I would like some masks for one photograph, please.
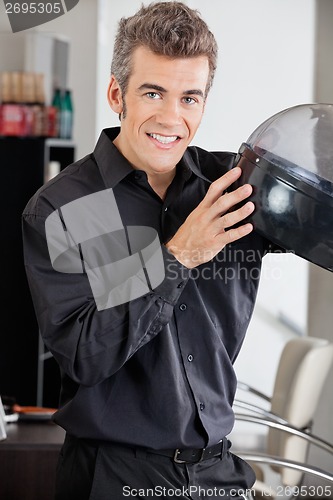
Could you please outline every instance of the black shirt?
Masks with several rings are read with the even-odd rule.
[[[253,309],[257,291],[262,257],[267,249],[267,241],[254,232],[235,243],[229,245],[210,261],[190,271],[179,263],[164,246],[204,196],[210,184],[234,165],[233,153],[212,153],[190,146],[177,166],[177,172],[164,201],[151,189],[144,171],[135,171],[112,143],[120,129],[106,129],[102,133],[93,153],[69,166],[39,190],[29,202],[23,213],[23,232],[26,269],[41,333],[46,346],[53,354],[61,369],[62,381],[60,408],[53,419],[71,434],[80,437],[100,439],[157,449],[170,448],[199,448],[214,444],[231,432],[234,419],[232,406],[236,385],[233,365],[241,346]],[[146,226],[157,230],[162,247],[165,276],[160,284],[143,295],[128,302],[98,310],[86,273],[57,272],[52,266],[45,234],[45,221],[52,212],[75,200],[111,188],[124,226]]]

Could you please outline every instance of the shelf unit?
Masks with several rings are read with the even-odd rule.
[[[44,182],[46,168],[50,161],[57,161],[62,169],[75,160],[75,146],[73,142],[39,137],[35,138],[0,137],[0,151],[2,180],[1,185],[1,202],[3,218],[2,229],[1,261],[2,275],[2,294],[1,309],[3,321],[1,330],[3,340],[0,352],[0,395],[14,398],[20,405],[35,405],[37,396],[39,349],[39,332],[24,268],[21,226],[21,215],[28,201]],[[44,395],[43,401],[46,406],[57,406],[60,384],[58,368],[54,360],[50,359],[45,363],[43,387]]]

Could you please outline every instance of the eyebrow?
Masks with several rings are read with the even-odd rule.
[[[167,90],[163,87],[160,86],[156,84],[149,83],[145,83],[140,86],[138,90],[142,91],[143,90],[155,90],[159,92],[167,93]],[[183,95],[197,95],[203,98],[204,96],[203,92],[199,89],[192,89],[188,90],[184,90]]]

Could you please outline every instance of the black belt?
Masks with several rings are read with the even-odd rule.
[[[197,463],[210,458],[218,456],[224,457],[230,446],[230,442],[224,437],[219,443],[210,447],[199,449],[185,449],[153,450],[146,450],[147,452],[168,457],[172,458],[174,462],[181,464],[188,463]]]
[[[107,445],[114,449],[125,450],[130,450],[135,453],[138,451],[142,451],[145,453],[150,453],[171,458],[176,463],[182,464],[187,463],[197,463],[207,459],[219,456],[223,457],[227,452],[231,445],[231,443],[225,436],[220,442],[215,445],[206,448],[198,449],[164,449],[158,450],[141,447],[131,447],[127,445],[122,445],[118,443],[109,442]],[[66,433],[66,439],[83,441],[94,446],[106,445],[108,443],[100,440],[85,438],[77,438]]]

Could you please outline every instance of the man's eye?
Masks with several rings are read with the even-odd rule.
[[[146,96],[150,98],[151,99],[156,99],[160,98],[160,95],[156,92],[148,92],[147,94],[146,92]]]
[[[184,97],[183,100],[185,104],[195,104],[197,102],[194,98],[190,97]]]

